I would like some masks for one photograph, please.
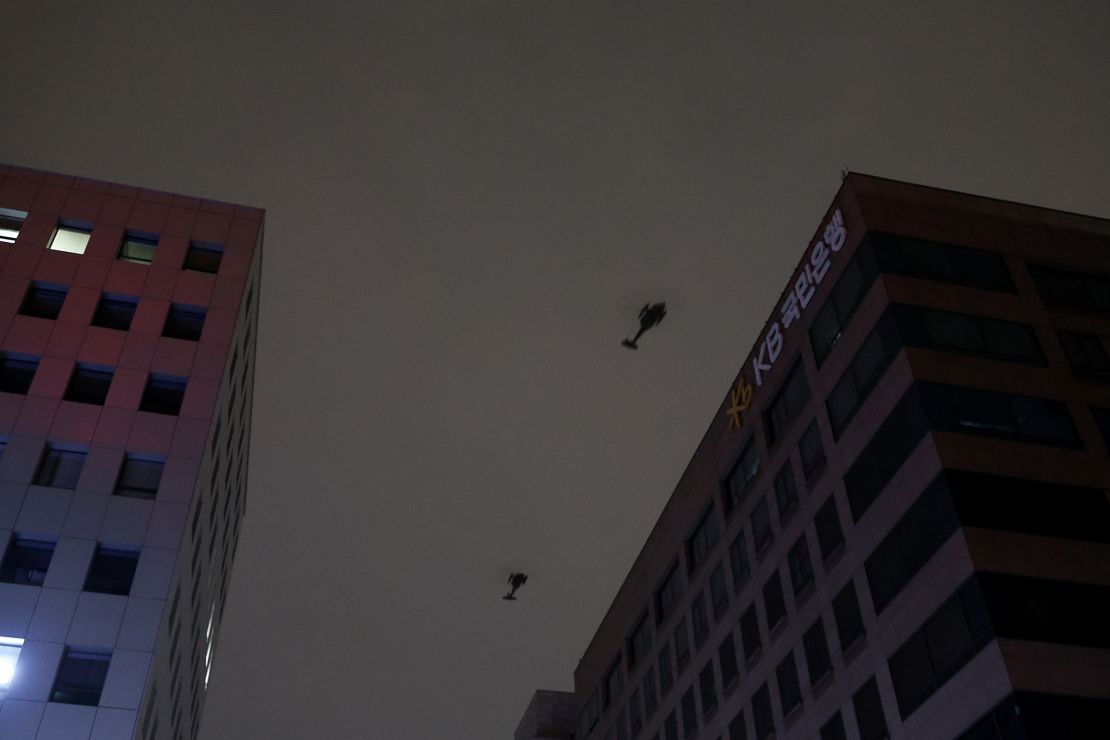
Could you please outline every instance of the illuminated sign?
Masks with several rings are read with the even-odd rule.
[[[748,409],[750,405],[753,392],[753,388],[749,382],[742,375],[731,392],[730,397],[731,404],[726,411],[729,417],[729,427],[739,429],[743,423],[742,413]]]

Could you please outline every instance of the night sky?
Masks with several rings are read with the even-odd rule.
[[[1110,4],[1103,2],[839,2],[563,0],[496,2],[163,2],[11,3],[0,22],[0,161],[263,207],[267,213],[248,510],[212,675],[202,739],[355,738],[493,740],[510,738],[534,688],[571,689],[572,671],[839,185],[842,168],[1110,218]],[[618,346],[647,300],[666,300],[671,313],[634,353]],[[514,604],[499,599],[514,568],[531,576]]]

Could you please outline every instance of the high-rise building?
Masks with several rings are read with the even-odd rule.
[[[112,740],[196,737],[244,511],[249,447],[263,214],[260,209],[0,165],[0,590],[0,738],[7,740]]]
[[[949,738],[1110,738],[1110,221],[849,173],[696,451],[579,663],[574,677],[578,740]]]

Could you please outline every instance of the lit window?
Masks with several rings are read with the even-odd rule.
[[[220,265],[224,249],[222,245],[195,241],[190,243],[183,265],[184,269],[212,273],[217,273]]]
[[[155,498],[162,475],[164,466],[164,461],[158,458],[133,455],[128,454],[124,460],[114,493],[117,495],[149,499]]]
[[[84,254],[91,236],[91,226],[73,223],[63,223],[56,228],[47,247],[51,250],[78,254]]]
[[[129,231],[125,235],[118,254],[118,259],[125,261],[148,265],[152,263],[155,250],[158,243],[158,235]]]
[[[104,293],[101,297],[92,319],[92,325],[126,331],[131,327],[130,326],[137,307],[138,298],[132,296]]]
[[[96,706],[99,702],[111,658],[110,654],[67,648],[59,666],[49,701],[55,702],[91,706]]]
[[[110,548],[99,545],[89,567],[83,590],[93,592],[128,596],[140,554],[136,551]]]
[[[173,304],[170,309],[163,329],[162,336],[183,339],[197,342],[200,338],[206,314],[205,308],[201,307],[179,304]]]
[[[4,636],[0,636],[0,695],[9,688],[11,682],[14,677],[19,655],[25,639]]]
[[[53,446],[48,446],[33,481],[35,485],[75,490],[85,459],[86,453],[82,450]]]
[[[53,542],[14,537],[0,568],[0,581],[28,585],[42,585],[51,560],[55,545]]]
[[[149,378],[140,403],[140,410],[156,413],[175,415],[179,414],[186,386],[186,379],[181,377],[156,375],[152,374]]]
[[[18,237],[22,227],[23,223],[27,216],[27,212],[10,209],[6,209],[0,208],[0,243],[14,243]]]
[[[67,294],[67,286],[49,283],[33,282],[30,286],[20,309],[19,314],[49,319],[57,319]]]

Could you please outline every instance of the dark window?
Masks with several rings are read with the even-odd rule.
[[[681,672],[688,660],[690,655],[689,633],[687,627],[686,618],[682,617],[678,622],[675,629],[673,639],[675,651],[676,668]]]
[[[109,548],[99,545],[97,549],[88,571],[83,590],[92,592],[121,595],[129,595],[140,552]]]
[[[870,233],[867,238],[874,249],[879,268],[882,272],[949,283],[988,290],[1012,293],[1016,291],[1002,255],[997,253],[926,240],[890,234]]]
[[[91,325],[125,331],[129,329],[137,308],[138,298],[130,296],[104,293],[102,294],[92,318]]]
[[[1046,362],[1041,347],[1031,326],[1026,324],[929,308],[898,305],[894,308],[903,341],[909,346],[968,354],[1006,361],[1012,361],[1044,366]]]
[[[820,367],[838,341],[855,311],[878,273],[872,250],[864,243],[846,265],[843,272],[829,297],[816,315],[809,329],[810,338],[816,363]]]
[[[1078,449],[1083,448],[1065,402],[936,383],[919,383],[922,403],[934,429]]]
[[[694,643],[696,648],[700,648],[707,636],[709,631],[709,626],[708,617],[704,595],[704,592],[699,592],[694,597],[691,608],[691,622],[694,638]]]
[[[191,306],[180,304],[172,304],[168,313],[163,329],[162,336],[193,341],[199,341],[202,331],[207,311],[202,307]]]
[[[741,640],[745,661],[750,664],[761,654],[761,641],[755,605],[751,604],[741,617],[740,624]]]
[[[729,597],[724,566],[723,561],[714,568],[709,580],[710,591],[714,620],[719,621],[727,610],[729,603]]]
[[[1106,649],[1110,649],[1110,586],[1069,582],[997,573],[979,573],[978,581],[995,629],[999,637]]]
[[[85,451],[48,446],[44,454],[33,482],[35,485],[67,489],[75,489],[85,460]]]
[[[745,538],[742,530],[739,530],[729,548],[729,558],[734,588],[738,596],[740,588],[748,581],[751,572],[749,556]]]
[[[730,471],[724,482],[725,495],[724,500],[726,516],[730,514],[742,504],[750,483],[757,477],[760,467],[760,460],[758,450],[754,438],[748,442]]]
[[[673,671],[671,655],[671,648],[669,643],[664,643],[661,648],[658,658],[658,662],[660,689],[660,694],[665,695],[669,690],[673,683]]]
[[[616,740],[628,740],[627,710],[622,710],[618,716],[615,724],[616,732]]]
[[[192,241],[189,246],[184,260],[183,269],[212,273],[217,273],[220,265],[224,249],[222,245],[204,242]]]
[[[628,639],[628,661],[630,670],[642,659],[647,656],[652,644],[652,630],[648,615],[645,609]]]
[[[755,736],[758,740],[762,740],[774,734],[774,726],[769,689],[766,682],[754,694],[752,700],[752,713],[754,722]]]
[[[822,618],[819,616],[803,635],[803,643],[811,687],[816,685],[820,680],[831,672],[832,668],[831,659]]]
[[[831,494],[815,515],[815,528],[823,561],[827,561],[832,554],[837,551],[844,541],[843,533],[834,496]]]
[[[610,706],[618,699],[623,686],[620,657],[619,654],[607,674],[603,684],[602,701],[602,709],[605,710]]]
[[[658,699],[656,691],[654,668],[648,668],[643,681],[643,691],[645,710],[645,715],[650,718],[654,713],[658,705]],[[669,647],[664,644],[666,650]]]
[[[1046,305],[1074,308],[1102,312],[1110,312],[1110,277],[1073,270],[1037,265],[1027,265],[1042,300]]]
[[[857,352],[826,399],[826,407],[834,439],[838,439],[877,384],[900,349],[901,343],[892,316],[889,311],[883,315]]]
[[[698,725],[698,720],[696,712],[696,704],[694,691],[694,687],[690,686],[684,694],[681,701],[683,732],[685,737],[690,738],[697,731]]]
[[[8,209],[0,208],[0,243],[14,244],[17,239],[27,216],[27,212]]]
[[[785,601],[778,569],[776,568],[765,584],[762,591],[764,603],[765,615],[769,633],[773,632],[786,615]]]
[[[1058,336],[1072,370],[1077,377],[1105,381],[1110,380],[1110,360],[1099,336],[1094,334],[1064,331],[1059,331]]]
[[[67,647],[58,669],[50,697],[51,702],[94,706],[98,704],[110,662],[110,654],[82,651]]]
[[[959,522],[943,476],[938,476],[924,491],[866,560],[866,570],[873,602],[877,614],[882,612],[958,528]]]
[[[155,498],[161,479],[164,467],[164,461],[159,458],[128,454],[124,459],[114,492],[117,495],[149,499]]]
[[[20,314],[48,319],[57,319],[67,294],[68,286],[39,282],[33,282],[30,286],[20,309]]]
[[[45,578],[55,546],[53,542],[17,537],[13,537],[0,569],[0,581],[18,584],[41,586]]]
[[[776,503],[779,516],[780,525],[784,525],[790,519],[797,509],[798,505],[798,497],[794,479],[792,465],[788,459],[774,479],[774,486]]]
[[[847,740],[845,729],[841,713],[838,710],[820,729],[820,740]]]
[[[173,376],[156,375],[152,374],[148,379],[140,404],[140,410],[150,412],[171,415],[177,415],[180,410],[186,387],[186,379]]]
[[[803,702],[793,650],[784,657],[776,669],[776,675],[782,714],[784,718]]]
[[[655,615],[657,624],[663,623],[670,615],[681,594],[681,575],[678,568],[678,564],[676,561],[671,567],[662,583],[655,593]]]
[[[765,423],[768,445],[772,444],[785,433],[791,423],[803,409],[811,396],[802,361],[797,361],[784,381],[781,389],[771,402],[765,416]]]
[[[743,711],[741,708],[736,714],[729,724],[729,740],[747,740],[747,736],[746,725]]]
[[[114,374],[112,369],[89,365],[78,364],[74,368],[64,395],[65,400],[96,405],[103,405],[107,397],[110,385]]]
[[[733,638],[730,632],[721,643],[718,649],[718,655],[721,672],[722,685],[727,692],[729,688],[739,677],[738,666]]]
[[[716,710],[717,706],[717,694],[715,681],[713,661],[710,659],[703,668],[699,674],[699,690],[701,701],[702,712],[703,716],[708,716]]]
[[[771,544],[773,540],[770,512],[766,497],[763,497],[756,505],[751,514],[751,529],[757,556],[761,556]]]
[[[874,500],[927,432],[928,424],[915,389],[911,387],[889,414],[860,453],[844,477],[845,486],[854,522],[859,520]]]
[[[711,502],[709,507],[701,518],[686,542],[687,564],[688,573],[694,572],[704,561],[718,540],[719,536],[719,530],[714,507]]]
[[[3,353],[0,357],[0,392],[26,394],[30,386],[39,363],[38,358],[31,356],[12,353]]]
[[[589,731],[595,726],[600,716],[599,691],[595,688],[588,698],[582,711],[583,736],[587,735]]]
[[[806,537],[804,531],[788,553],[788,561],[791,583],[795,597],[813,583],[813,571]]]
[[[855,588],[853,581],[849,580],[833,599],[833,607],[839,640],[842,652],[846,652],[857,640],[862,638],[864,634],[864,627]]]
[[[637,689],[632,692],[629,702],[628,709],[630,724],[630,733],[633,738],[638,737],[643,727],[643,719],[640,700],[640,690]]]
[[[1110,452],[1110,409],[1095,407],[1090,407],[1091,413],[1104,444],[1108,452]]]
[[[876,681],[873,676],[857,690],[853,696],[853,706],[860,735],[860,740],[884,740],[889,734]]]
[[[826,460],[816,417],[803,434],[799,442],[799,451],[802,467],[807,483],[811,486],[816,477],[824,470]]]
[[[663,722],[663,736],[664,740],[679,740],[677,719],[675,711],[672,710]]]
[[[125,235],[118,254],[118,259],[125,261],[148,265],[152,263],[154,254],[158,243],[158,235],[129,231]]]

